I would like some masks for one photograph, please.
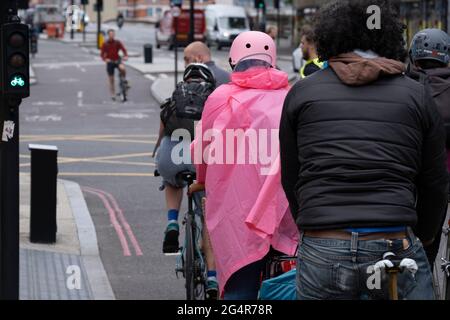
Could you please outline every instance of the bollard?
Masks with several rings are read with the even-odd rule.
[[[40,145],[30,144],[29,149],[31,152],[31,200],[30,204],[31,208],[30,217],[30,242],[37,243],[56,243],[57,222],[56,219],[57,183],[57,154],[58,150],[56,146]]]
[[[145,44],[144,47],[144,59],[145,63],[152,63],[152,44]]]

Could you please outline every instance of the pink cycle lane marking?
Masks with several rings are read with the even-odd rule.
[[[106,197],[102,194],[92,190],[91,189],[87,187],[83,187],[82,189],[86,192],[94,195],[98,197],[102,201],[104,206],[108,212],[110,220],[111,223],[115,230],[121,244],[124,257],[125,256],[131,256],[131,252],[129,248],[127,240],[122,228],[122,227],[118,221],[114,210]]]
[[[134,234],[131,227],[128,222],[124,214],[117,201],[113,195],[105,191],[98,189],[92,188],[90,187],[89,189],[94,192],[101,194],[109,199],[109,201],[117,214],[119,220],[126,232],[130,240],[132,245],[134,248],[135,254],[138,256],[142,256],[143,254],[142,250],[137,239]]]

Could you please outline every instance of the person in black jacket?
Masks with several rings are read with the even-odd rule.
[[[418,32],[412,39],[409,52],[410,63],[408,67],[407,75],[413,79],[422,83],[429,88],[439,112],[443,118],[446,131],[446,139],[447,157],[450,152],[450,69],[449,65],[450,59],[450,36],[445,32],[439,29],[425,29]],[[433,270],[435,260],[438,253],[442,232],[438,229],[438,233],[435,237],[433,244],[425,248],[429,262]],[[450,163],[448,163],[447,168],[450,172]],[[443,219],[441,226],[445,223]]]
[[[442,119],[430,94],[423,85],[405,76],[405,65],[400,62],[405,56],[402,25],[393,6],[385,0],[334,1],[321,9],[316,16],[315,34],[318,53],[321,61],[329,60],[329,67],[297,83],[291,90],[285,100],[280,127],[280,151],[283,187],[289,201],[291,210],[301,234],[298,255],[297,295],[299,299],[386,299],[388,286],[387,278],[374,271],[373,265],[389,250],[400,258],[411,258],[417,263],[418,269],[414,277],[406,271],[398,276],[399,298],[404,299],[434,299],[430,267],[422,245],[432,244],[446,210],[448,181],[446,174],[445,132]],[[375,5],[381,9],[381,29],[367,28],[367,7]]]

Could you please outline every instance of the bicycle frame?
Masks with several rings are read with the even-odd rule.
[[[206,269],[202,251],[199,246],[201,234],[201,230],[198,225],[197,218],[194,208],[194,200],[193,196],[189,196],[188,201],[188,211],[185,216],[186,236],[185,245],[182,256],[185,257],[185,263],[184,267],[186,282],[186,294],[187,300],[204,300],[206,279]],[[198,207],[197,202],[196,205]]]
[[[443,232],[447,238],[445,251],[444,253],[444,257],[440,259],[442,260],[441,269],[444,273],[443,290],[444,298],[444,300],[450,300],[450,234],[449,236],[450,230],[450,218],[446,227],[444,227]]]
[[[185,243],[181,251],[180,259],[177,263],[176,273],[181,272],[186,280],[186,296],[187,300],[204,300],[205,296],[206,272],[206,266],[202,251],[199,246],[201,231],[200,225],[202,224],[197,222],[201,215],[196,214],[194,207],[194,199],[195,195],[188,195],[188,210],[185,215],[183,222],[186,231],[185,234]],[[183,179],[188,183],[188,187],[194,182],[194,174],[187,174],[183,174]],[[201,208],[201,204],[196,202],[196,208]]]

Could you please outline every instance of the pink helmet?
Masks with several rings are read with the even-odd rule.
[[[248,59],[256,59],[265,61],[273,67],[276,65],[276,47],[272,38],[265,33],[257,31],[247,31],[238,35],[233,42],[230,49],[229,58],[230,64],[234,66],[240,61]]]

